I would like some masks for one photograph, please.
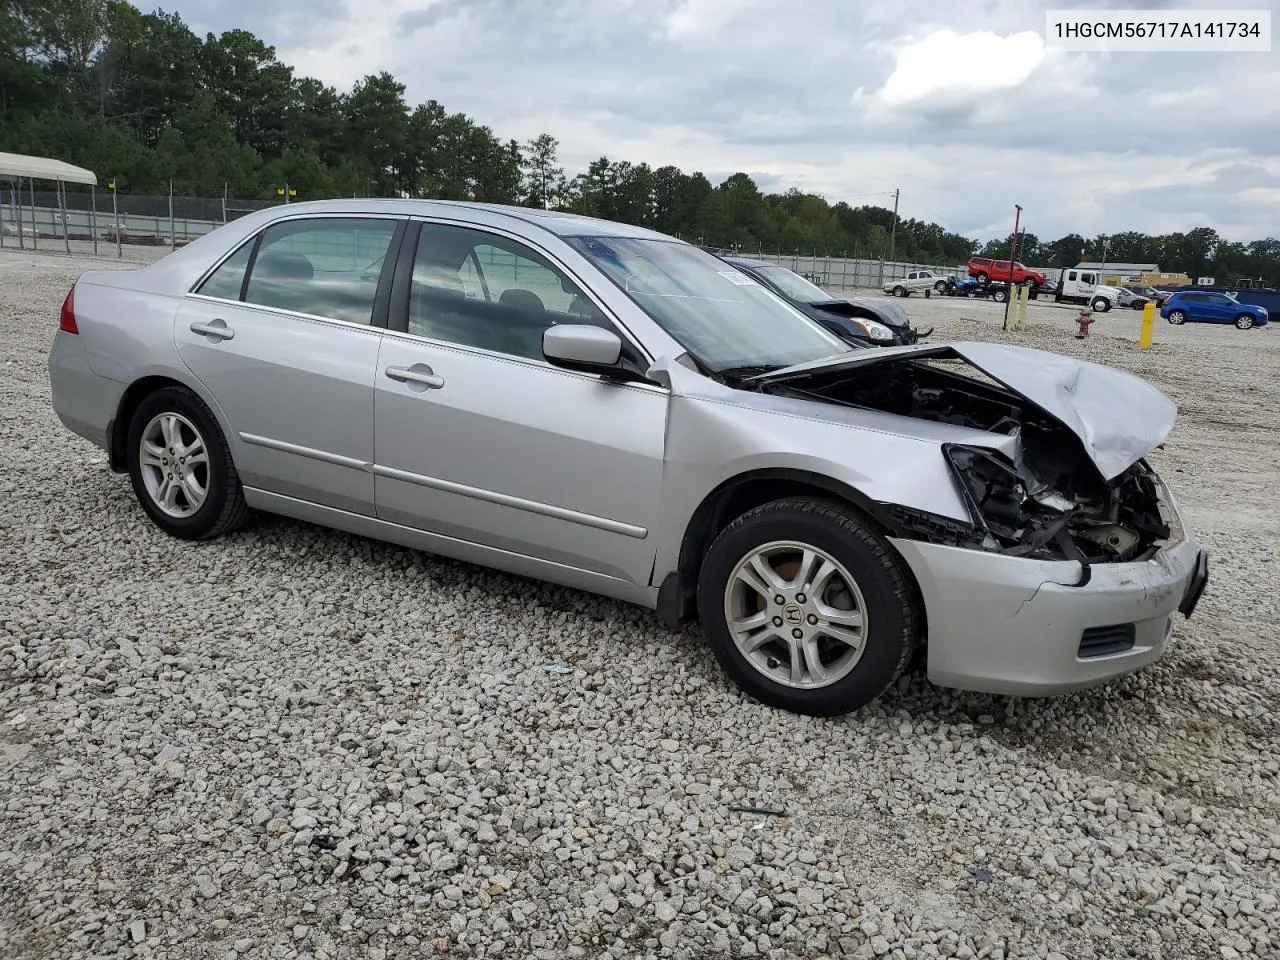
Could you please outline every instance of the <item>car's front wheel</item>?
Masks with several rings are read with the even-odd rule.
[[[130,422],[127,443],[128,466],[134,492],[147,515],[165,532],[184,539],[207,539],[238,528],[250,514],[222,431],[204,403],[195,394],[182,387],[165,387],[146,397],[137,407]]]
[[[1242,313],[1235,318],[1235,324],[1238,329],[1247,330],[1254,326],[1254,319],[1251,315]]]
[[[886,541],[854,512],[836,503],[810,498],[788,498],[767,503],[742,515],[719,534],[704,559],[698,586],[698,606],[703,627],[718,661],[743,690],[763,703],[804,714],[827,717],[853,711],[875,700],[902,673],[918,640],[919,620],[905,568]]]
[[[947,287],[947,283],[941,280],[934,283],[934,288],[937,292],[941,293],[945,291]]]
[[[1091,302],[1091,307],[1094,312],[1103,313],[1108,312],[1112,306],[1111,301],[1103,297],[1097,297]]]
[[[1176,325],[1181,325],[1185,323],[1187,319],[1187,316],[1183,310],[1172,310],[1167,317],[1169,323]]]

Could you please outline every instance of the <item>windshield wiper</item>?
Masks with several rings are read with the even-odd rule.
[[[783,365],[777,364],[756,364],[716,369],[716,374],[723,377],[741,379],[768,373],[778,369],[782,369]]]

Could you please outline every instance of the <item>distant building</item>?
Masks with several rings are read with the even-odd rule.
[[[1104,264],[1100,262],[1081,262],[1075,268],[1082,270],[1095,270],[1100,272],[1100,282],[1106,285],[1117,286],[1139,285],[1150,286],[1177,286],[1189,284],[1193,281],[1184,273],[1160,272],[1158,264],[1108,262]]]

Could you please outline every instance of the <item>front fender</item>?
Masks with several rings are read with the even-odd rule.
[[[832,487],[853,490],[866,504],[897,504],[964,522],[971,517],[936,438],[918,438],[840,421],[847,412],[833,407],[831,419],[813,419],[785,409],[796,403],[772,397],[779,409],[766,409],[712,398],[675,395],[670,405],[663,496],[664,511],[659,524],[654,584],[678,568],[684,535],[703,501],[730,480],[753,474],[812,475]],[[975,432],[955,428],[972,442]]]

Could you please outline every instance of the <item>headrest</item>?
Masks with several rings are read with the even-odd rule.
[[[253,269],[254,275],[265,278],[283,278],[309,280],[314,276],[314,269],[309,259],[301,253],[280,251],[268,253],[257,259]]]
[[[545,306],[541,299],[531,291],[515,288],[510,288],[502,292],[499,298],[499,303],[518,309],[533,312],[545,312]]]

